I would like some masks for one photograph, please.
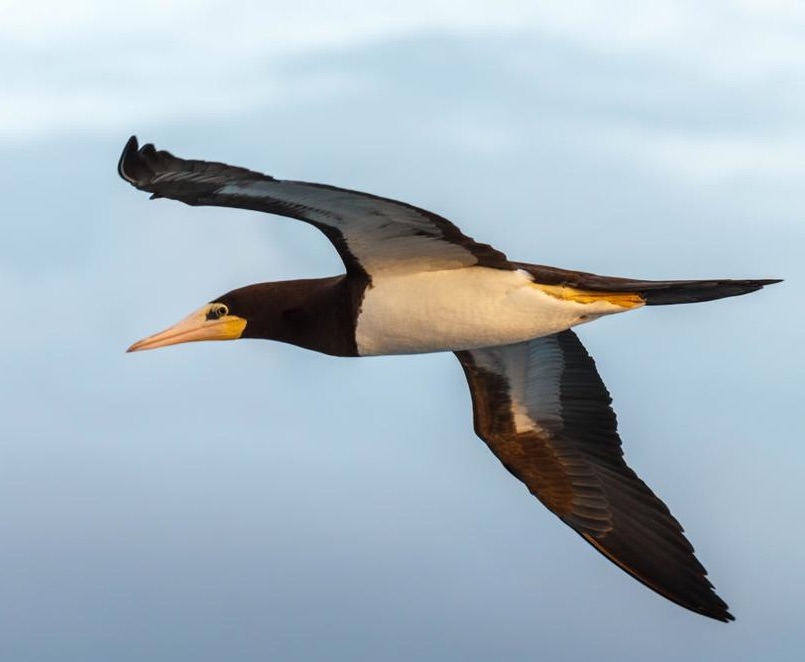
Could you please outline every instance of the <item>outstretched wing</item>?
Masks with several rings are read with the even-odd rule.
[[[723,621],[733,620],[725,603],[717,596],[682,529],[667,507],[624,462],[610,395],[597,373],[594,363],[575,334],[570,330],[522,343],[457,352],[471,389],[476,432],[514,476],[521,480],[538,499],[607,558],[653,590],[687,609]]]
[[[190,204],[235,207],[282,215],[307,222],[320,229],[334,245],[350,273],[361,272],[370,276],[378,271],[439,270],[464,267],[478,264],[503,269],[514,269],[503,254],[488,245],[478,243],[466,236],[451,222],[431,212],[400,202],[364,193],[319,184],[278,180],[260,173],[220,163],[178,158],[149,144],[138,149],[137,138],[132,136],[123,151],[117,168],[121,177],[139,189],[153,193],[152,197],[166,197]]]

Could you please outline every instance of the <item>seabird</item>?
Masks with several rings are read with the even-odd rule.
[[[662,596],[694,612],[723,621],[733,620],[726,603],[716,594],[681,527],[666,506],[625,463],[610,396],[592,360],[571,327],[605,316],[645,306],[700,302],[749,293],[780,280],[697,280],[651,281],[605,276],[513,261],[489,245],[476,242],[443,217],[400,201],[327,185],[283,180],[223,163],[178,158],[149,144],[140,148],[134,135],[124,148],[117,168],[121,177],[153,198],[170,198],[191,205],[211,205],[261,211],[305,221],[322,231],[342,258],[346,272],[334,277],[253,284],[221,295],[170,328],[131,345],[129,352],[194,341],[263,337],[335,356],[366,356],[452,351],[457,356],[470,387],[475,431],[508,470],[550,510],[613,563]]]

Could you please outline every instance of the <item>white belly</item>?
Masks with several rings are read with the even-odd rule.
[[[515,343],[558,332],[606,314],[620,312],[625,309],[605,301],[582,303],[561,299],[543,292],[527,272],[497,270],[483,266],[441,271],[380,275],[373,276],[373,286],[366,291],[356,325],[356,339],[359,354],[363,356],[449,351]]]

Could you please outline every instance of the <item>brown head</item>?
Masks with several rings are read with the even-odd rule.
[[[173,326],[134,343],[127,351],[132,352],[153,349],[183,343],[207,340],[232,340],[242,338],[259,338],[277,340],[330,354],[355,356],[352,310],[353,306],[349,288],[343,277],[334,278],[302,280],[255,284],[231,291],[204,305]]]

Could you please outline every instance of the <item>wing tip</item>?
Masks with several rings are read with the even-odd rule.
[[[702,567],[702,572],[698,578],[698,587],[692,594],[676,590],[672,587],[653,580],[624,562],[610,551],[598,540],[592,535],[577,531],[593,548],[645,586],[672,602],[694,613],[726,623],[736,619],[729,611],[729,605],[716,593],[712,583],[708,580],[706,571]]]
[[[730,612],[727,605],[716,595],[714,596],[722,603],[719,605],[703,607],[700,609],[692,609],[688,606],[687,608],[696,613],[724,623],[734,622],[736,619]]]
[[[139,143],[136,135],[132,135],[126,143],[119,158],[117,170],[120,177],[131,184],[136,185],[142,179],[141,175],[145,164],[140,154]]]
[[[716,617],[718,621],[719,620],[726,623],[730,622],[734,622],[736,620],[735,617],[728,611],[726,609],[721,617]]]
[[[696,613],[724,623],[732,622],[736,620],[732,613],[729,610],[729,606],[716,594],[714,589],[711,584],[711,589],[709,599],[707,603],[691,606],[680,601],[676,603]]]
[[[136,135],[132,135],[125,144],[118,162],[117,170],[121,178],[136,187],[142,189],[147,186],[156,174],[165,158],[172,156],[166,152],[158,152],[153,144],[149,143],[140,146]]]

